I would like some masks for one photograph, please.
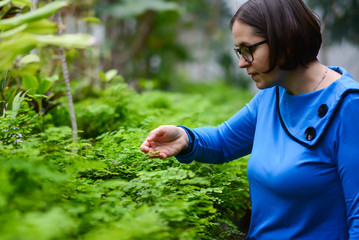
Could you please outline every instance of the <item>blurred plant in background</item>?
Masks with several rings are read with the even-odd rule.
[[[53,46],[71,48],[84,48],[89,47],[92,43],[92,39],[90,35],[86,34],[67,34],[60,36],[56,35],[58,28],[63,27],[48,19],[55,13],[69,4],[65,1],[57,1],[46,4],[40,3],[36,6],[29,0],[5,0],[0,2],[0,56],[1,86],[0,91],[1,115],[5,118],[11,116],[15,117],[25,97],[31,100],[31,104],[38,117],[43,120],[44,115],[57,105],[52,102],[62,94],[51,92],[53,83],[59,78],[58,73],[44,71],[40,66],[44,63],[41,55],[37,54],[37,50],[43,49]],[[18,128],[9,126],[9,130],[12,128]],[[43,123],[41,129],[44,130]],[[72,104],[71,100],[68,105]]]
[[[354,44],[354,45],[359,46],[359,2],[356,0],[344,0],[340,1],[324,0],[307,0],[310,6],[321,11],[324,28],[323,34],[324,33],[327,41],[331,43],[339,42],[344,40]]]
[[[84,1],[72,0],[72,9],[68,9],[66,21],[68,32],[77,31],[90,32],[95,35],[98,41],[98,49],[86,54],[86,58],[75,57],[73,62],[88,74],[92,71],[91,79],[87,79],[86,86],[94,86],[98,84],[93,79],[96,75],[95,70],[107,71],[111,69],[117,69],[130,85],[139,90],[148,89],[175,89],[185,79],[206,81],[220,78],[232,84],[246,86],[249,82],[242,78],[236,67],[236,62],[232,50],[231,32],[229,26],[229,20],[232,15],[225,2],[217,0],[201,0],[197,1],[181,0],[166,1],[162,0],[150,1],[146,0],[124,1],[98,1],[94,0]]]

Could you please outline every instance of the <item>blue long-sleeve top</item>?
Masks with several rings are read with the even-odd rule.
[[[279,86],[259,91],[247,105],[227,121],[216,127],[203,127],[192,129],[185,128],[190,137],[191,151],[175,156],[180,162],[189,163],[194,160],[207,163],[224,163],[251,153],[247,167],[247,172],[252,209],[251,223],[247,239],[266,239],[285,240],[291,239],[330,240],[359,239],[359,85],[342,67],[330,67],[343,76],[325,89],[301,95],[291,95]]]

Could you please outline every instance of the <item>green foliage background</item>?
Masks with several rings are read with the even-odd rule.
[[[198,84],[189,83],[186,76],[173,71],[179,59],[185,60],[190,58],[186,50],[177,40],[178,33],[167,35],[166,31],[171,27],[186,29],[177,21],[183,10],[179,4],[162,1],[143,2],[143,8],[137,9],[130,0],[113,3],[105,2],[102,9],[107,11],[107,28],[113,30],[112,24],[120,24],[125,28],[135,21],[147,20],[151,23],[135,24],[135,28],[124,39],[125,46],[135,40],[134,47],[127,55],[116,56],[116,51],[127,48],[121,44],[111,57],[102,59],[105,67],[100,68],[101,55],[98,46],[89,47],[91,38],[87,35],[72,34],[57,36],[55,31],[64,27],[51,16],[59,10],[65,15],[72,10],[87,9],[88,3],[73,1],[71,6],[64,1],[40,2],[35,10],[30,0],[7,0],[0,3],[0,46],[5,56],[1,70],[0,179],[0,239],[208,239],[243,238],[244,234],[240,232],[238,223],[248,210],[249,206],[245,169],[246,158],[224,165],[189,164],[184,166],[172,158],[161,160],[146,157],[138,148],[149,131],[161,124],[183,124],[189,127],[218,124],[238,111],[251,96],[246,90],[234,89],[221,81]],[[71,138],[72,132],[61,68],[58,46],[65,47],[72,80],[72,91],[81,138],[75,143]],[[154,55],[167,60],[154,73],[148,65]],[[111,12],[111,7],[133,9],[129,16],[118,16],[119,12]],[[193,12],[206,2],[187,4],[186,9]],[[107,44],[113,44],[118,40],[109,36]],[[162,92],[160,88],[177,89],[171,92]],[[86,21],[98,21],[89,14]],[[83,17],[89,12],[79,11],[78,16]],[[107,70],[113,64],[118,64],[118,68]],[[162,26],[163,19],[172,19]],[[147,50],[137,52],[137,46]],[[150,32],[144,31],[149,26]]]
[[[359,20],[359,2],[356,0],[345,0],[341,1],[323,0],[307,0],[308,4],[317,11],[321,12],[322,16],[323,27],[324,29],[323,33],[329,43],[334,43],[344,41],[354,44],[355,46],[359,46],[359,25],[357,24]]]

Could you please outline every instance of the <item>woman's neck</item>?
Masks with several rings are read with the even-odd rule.
[[[309,93],[318,90],[322,89],[328,85],[328,79],[329,71],[326,66],[322,65],[319,61],[311,62],[307,67],[299,67],[294,70],[290,71],[286,74],[286,78],[284,80],[281,84],[286,90],[290,94],[296,95],[301,94]]]
[[[278,84],[283,87],[284,87],[289,94],[295,95],[308,93],[320,90],[325,88],[340,78],[341,74],[330,69],[325,66],[318,61],[311,62],[307,67],[299,67],[292,71],[282,71],[282,77],[278,78],[284,80],[280,81],[279,79]]]

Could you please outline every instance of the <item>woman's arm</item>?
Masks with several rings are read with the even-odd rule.
[[[256,119],[259,99],[261,94],[257,94],[247,105],[227,121],[216,127],[203,127],[192,129],[190,129],[183,127],[187,132],[190,140],[190,151],[176,155],[176,158],[183,163],[189,163],[194,160],[206,163],[222,163],[230,161],[251,153],[256,123]]]
[[[340,113],[340,125],[337,131],[337,142],[336,146],[338,170],[342,184],[343,191],[346,204],[347,217],[347,221],[349,228],[350,239],[359,239],[359,96],[358,94],[346,96],[350,99],[344,103]]]

